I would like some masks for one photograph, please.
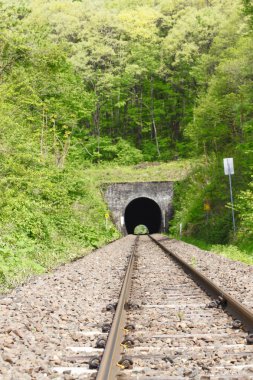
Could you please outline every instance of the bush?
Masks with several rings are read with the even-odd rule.
[[[252,181],[249,185],[247,190],[240,193],[237,199],[237,203],[236,207],[239,212],[240,221],[240,225],[238,233],[238,237],[243,240],[246,236],[248,239],[253,237],[253,183]]]
[[[141,151],[136,148],[132,146],[126,141],[122,139],[119,139],[116,145],[117,151],[117,156],[115,159],[116,163],[127,165],[136,164],[142,161],[143,161],[143,156]]]
[[[107,229],[104,222],[104,216],[106,208],[99,190],[95,184],[91,184],[91,179],[83,176],[83,167],[77,168],[72,167],[60,170],[53,166],[50,162],[39,165],[32,165],[33,161],[32,155],[27,155],[25,159],[17,155],[3,159],[0,169],[0,231],[1,235],[0,246],[0,279],[1,287],[10,287],[23,280],[32,273],[40,273],[60,263],[68,261],[72,258],[83,255],[85,251],[99,246],[116,238],[119,234],[110,222]]]
[[[143,156],[141,151],[134,147],[128,142],[120,138],[114,143],[109,137],[101,137],[98,149],[98,140],[95,138],[90,138],[85,147],[84,153],[85,155],[85,159],[90,159],[94,163],[102,161],[111,162],[128,165],[135,164],[143,160]]]
[[[185,181],[179,183],[175,186],[174,197],[174,207],[176,212],[169,232],[178,236],[180,223],[182,223],[184,236],[190,236],[197,239],[203,240],[210,244],[223,244],[228,242],[232,225],[230,209],[226,207],[229,201],[229,192],[227,180],[223,173],[222,161],[220,157],[213,156],[209,161],[201,162],[198,166]],[[211,208],[209,212],[205,211],[204,205],[207,200]]]

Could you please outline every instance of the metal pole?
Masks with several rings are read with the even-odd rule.
[[[234,210],[233,194],[232,189],[232,179],[230,169],[229,167],[229,179],[230,189],[230,193],[232,208],[232,212],[233,228],[235,234],[236,231],[235,219]]]

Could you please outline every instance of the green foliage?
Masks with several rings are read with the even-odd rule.
[[[237,13],[239,1],[232,5],[226,0],[219,2],[193,1],[189,4],[180,0],[171,1],[169,5],[163,0],[154,2],[147,0],[141,2],[131,1],[87,1],[74,2],[53,0],[44,2],[37,0],[27,2],[26,16],[20,22],[19,29],[26,28],[28,36],[32,25],[38,37],[43,33],[44,38],[36,39],[33,45],[29,44],[30,54],[34,59],[38,50],[46,65],[56,69],[65,67],[63,78],[56,77],[48,89],[59,88],[59,82],[63,90],[60,96],[45,92],[50,119],[57,115],[57,130],[62,131],[62,126],[67,125],[72,134],[82,137],[88,135],[97,141],[97,151],[86,157],[93,161],[107,159],[109,148],[103,151],[108,136],[113,142],[120,137],[136,148],[142,150],[146,160],[168,160],[175,156],[187,157],[191,149],[188,145],[189,141],[184,138],[184,131],[191,120],[196,97],[199,91],[199,80],[194,73],[203,69],[199,63],[202,56],[208,56],[216,37],[224,32],[224,18],[230,20]],[[84,93],[76,93],[77,83],[82,83]],[[69,84],[74,83],[70,68],[74,69],[76,80],[74,88]],[[70,119],[71,109],[75,116],[70,126],[66,121]],[[43,85],[46,73],[39,68]],[[64,156],[66,148],[60,151]],[[77,123],[78,129],[72,130]],[[75,102],[71,99],[73,93]],[[65,141],[60,142],[65,147]]]
[[[26,6],[20,7],[14,0],[12,7],[4,0],[2,7],[4,11],[0,21],[4,25],[11,25],[11,29],[4,28],[1,66],[8,81],[2,86],[1,96],[12,105],[20,104],[23,118],[32,125],[40,142],[42,155],[53,152],[56,165],[63,167],[74,142],[83,145],[86,159],[92,162],[117,160],[117,147],[123,144],[121,139],[127,141],[122,150],[129,149],[129,154],[118,158],[118,163],[132,155],[134,147],[142,151],[146,160],[168,160],[177,157],[185,157],[208,150],[218,150],[240,138],[250,118],[252,99],[251,83],[252,69],[251,36],[247,35],[248,27],[240,11],[240,0],[235,1],[232,6],[228,0],[216,1],[205,1],[197,0],[190,2],[175,0],[167,4],[164,0],[139,2],[131,1],[100,1],[92,2],[88,0],[75,2],[53,0],[44,2],[38,0],[26,2]],[[246,9],[249,13],[250,2],[245,1]],[[141,159],[140,153],[130,164]]]
[[[1,278],[1,286],[12,286],[21,281],[32,273],[40,273],[60,263],[67,261],[119,236],[119,234],[110,222],[106,229],[104,222],[104,215],[106,211],[106,207],[102,199],[99,188],[92,184],[91,179],[83,176],[83,168],[67,168],[61,171],[49,163],[41,163],[27,153],[24,160],[24,156],[15,155],[1,160],[0,181],[1,198],[0,202],[1,260],[0,264]]]
[[[144,225],[139,225],[135,227],[134,232],[135,235],[144,235],[149,233],[148,228]]]
[[[210,251],[218,255],[220,255],[235,261],[240,261],[245,263],[251,265],[253,264],[253,246],[248,244],[243,246],[241,244],[238,248],[238,246],[229,244],[230,245],[218,244],[214,245],[208,244],[205,241],[190,237],[184,237],[183,240],[188,243],[197,246],[201,249],[203,250]]]
[[[247,240],[251,240],[253,237],[253,182],[250,182],[248,187],[247,190],[241,191],[238,196],[236,207],[236,209],[239,213],[240,219],[240,225],[238,233],[238,237],[239,237],[241,241]]]
[[[143,156],[141,151],[132,146],[126,141],[120,138],[114,143],[109,137],[102,137],[99,142],[99,148],[98,146],[98,142],[96,138],[89,138],[85,145],[84,158],[88,160],[89,159],[94,163],[101,161],[108,161],[118,163],[118,164],[129,165],[135,164],[143,160]]]
[[[252,129],[251,125],[252,117],[252,99],[253,95],[252,88],[252,80],[253,76],[252,65],[252,49],[249,48],[252,43],[251,37],[238,38],[237,46],[228,49],[217,68],[215,73],[210,81],[208,89],[199,100],[195,109],[194,122],[189,124],[187,130],[187,134],[194,140],[197,151],[205,153],[213,151],[220,152],[227,146],[236,144],[243,145],[248,145],[252,150]]]
[[[253,134],[252,122],[253,112],[252,105],[253,98],[252,83],[253,79],[252,52],[252,37],[247,23],[240,12],[239,4],[234,4],[235,8],[230,10],[225,22],[216,29],[217,33],[208,49],[191,66],[190,73],[199,87],[195,105],[193,109],[193,117],[185,127],[185,136],[189,138],[193,151],[199,155],[210,156],[204,165],[199,165],[185,184],[179,185],[179,189],[176,193],[176,210],[175,219],[171,230],[174,234],[178,234],[180,222],[184,227],[184,234],[205,241],[210,244],[221,244],[230,240],[241,246],[244,241],[248,244],[252,239],[251,233],[252,229],[251,187],[249,183],[253,162]],[[235,174],[233,178],[233,187],[236,211],[237,233],[234,237],[231,230],[231,207],[229,203],[228,180],[223,174],[222,161],[223,157],[233,157],[235,164]],[[205,200],[209,200],[212,208],[209,214],[204,213],[203,205]]]
[[[243,0],[244,7],[244,11],[246,15],[248,15],[250,19],[251,25],[253,28],[253,5],[252,0]]]
[[[240,250],[237,246],[231,245],[216,245],[212,246],[211,251],[212,251],[230,259],[235,261],[239,261],[243,262],[247,264],[253,264],[253,261],[252,250],[247,252],[248,251]]]
[[[223,161],[219,155],[217,158],[212,157],[208,160],[202,161],[193,171],[188,179],[177,184],[175,188],[174,201],[174,205],[176,212],[170,229],[170,233],[179,237],[179,227],[181,222],[183,229],[183,236],[191,237],[200,240],[204,240],[210,244],[224,244],[228,241],[230,231],[232,226],[231,215],[231,210],[225,206],[229,203],[229,190],[227,177],[223,174]],[[210,204],[210,210],[205,210],[205,203]]]

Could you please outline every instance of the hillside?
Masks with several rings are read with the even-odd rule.
[[[103,219],[107,208],[101,196],[100,187],[103,182],[171,179],[180,181],[175,190],[175,215],[171,231],[176,237],[182,223],[184,238],[211,245],[232,244],[251,254],[253,249],[253,95],[252,6],[250,0],[139,0],[95,0],[55,0],[11,1],[1,0],[0,5],[0,179],[0,237],[0,282],[3,287],[15,285],[34,272],[42,272],[60,263],[74,258],[117,237],[118,233],[112,224],[107,230]],[[228,179],[223,173],[223,157],[234,157],[235,167],[233,179],[237,230],[233,235]],[[212,205],[208,216],[203,208],[205,201]]]

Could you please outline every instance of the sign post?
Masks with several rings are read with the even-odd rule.
[[[228,175],[229,177],[230,193],[232,209],[232,214],[233,228],[235,234],[236,228],[235,222],[234,207],[233,197],[232,186],[232,176],[234,173],[234,167],[233,158],[225,158],[224,160],[223,158],[224,165],[224,169],[225,175]]]

